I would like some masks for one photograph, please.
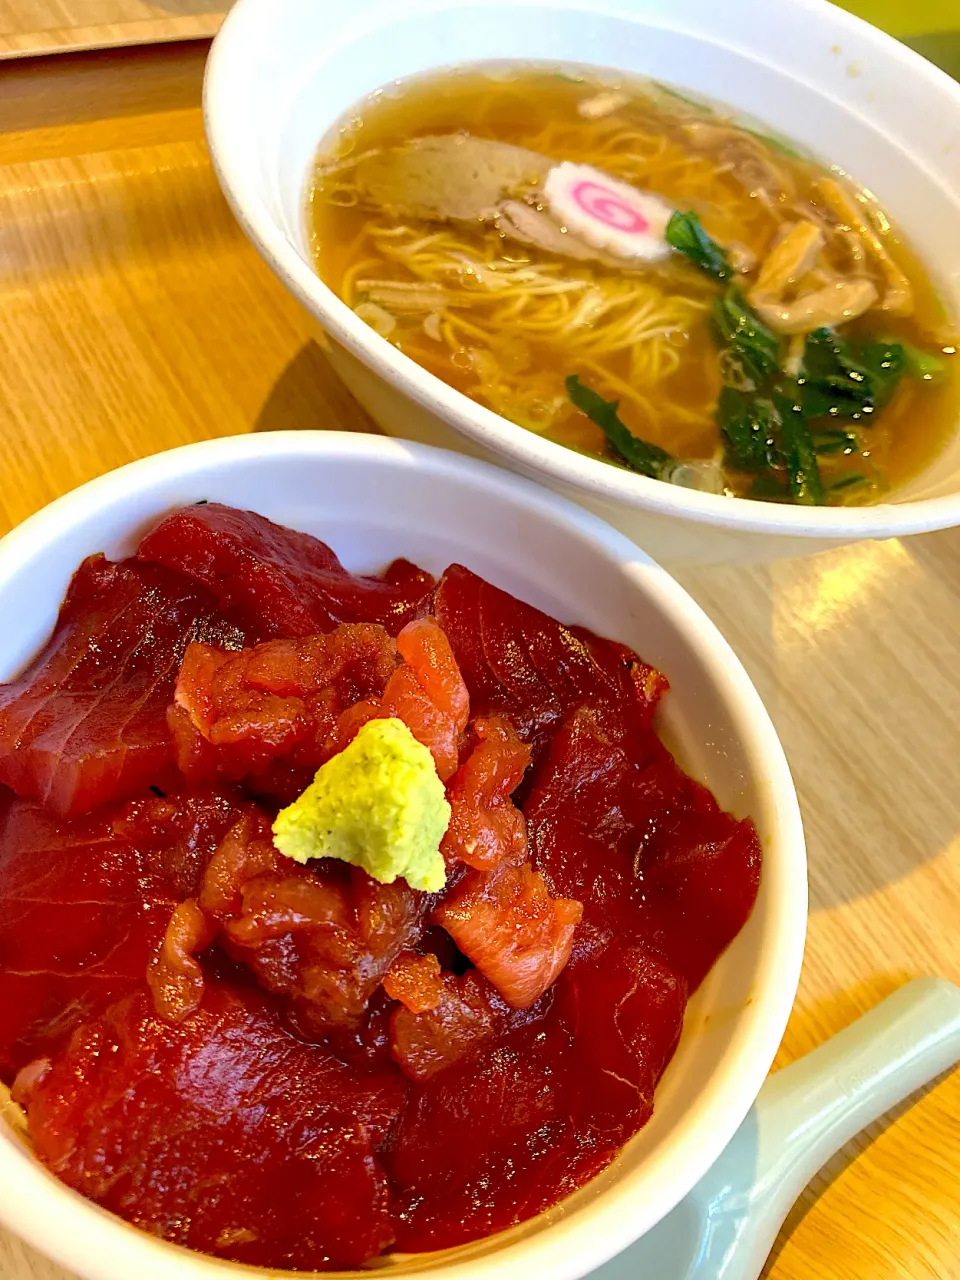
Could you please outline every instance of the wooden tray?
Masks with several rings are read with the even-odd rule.
[[[200,38],[214,35],[233,0],[0,0],[0,58],[25,56],[53,52]]]
[[[69,488],[120,463],[188,441],[254,430],[342,427],[370,430],[370,422],[333,375],[312,321],[271,275],[237,228],[218,189],[203,141],[199,102],[204,48],[198,44],[23,61],[4,70],[6,125],[0,151],[0,533]],[[688,571],[677,574],[719,623],[745,661],[776,722],[795,773],[807,824],[812,904],[806,965],[779,1062],[806,1052],[912,976],[937,972],[960,982],[960,853],[957,766],[960,714],[960,534],[959,530],[900,542],[871,543],[768,567]],[[850,1144],[807,1191],[781,1235],[765,1274],[771,1280],[953,1280],[960,1278],[960,1078],[957,1073]],[[0,1275],[5,1280],[66,1280],[64,1272],[0,1233]]]

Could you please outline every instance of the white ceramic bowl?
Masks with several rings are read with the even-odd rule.
[[[124,467],[57,501],[0,541],[0,616],[18,618],[18,626],[0,629],[0,679],[10,679],[45,640],[72,572],[82,557],[98,550],[121,556],[172,506],[205,498],[252,509],[328,541],[351,569],[376,570],[401,553],[435,572],[456,560],[566,621],[581,623],[633,646],[667,673],[672,684],[662,725],[684,764],[711,787],[725,806],[758,822],[765,858],[759,899],[749,922],[691,1001],[680,1045],[658,1091],[654,1117],[609,1170],[554,1211],[501,1235],[448,1253],[394,1262],[389,1271],[398,1279],[437,1266],[446,1280],[528,1280],[532,1275],[567,1280],[582,1276],[649,1229],[680,1200],[723,1149],[748,1110],[774,1058],[797,986],[806,922],[805,854],[797,801],[784,755],[767,713],[739,662],[712,623],[676,583],[624,537],[567,501],[496,468],[443,451],[378,437],[329,433],[280,433],[224,439],[182,448]],[[87,1280],[226,1280],[263,1273],[212,1261],[151,1238],[96,1208],[53,1179],[7,1132],[0,1132],[0,1220]]]
[[[813,509],[728,499],[655,482],[574,453],[524,430],[448,387],[367,327],[316,276],[309,262],[304,193],[318,144],[333,124],[365,94],[394,79],[443,65],[493,58],[533,58],[581,62],[649,75],[732,105],[846,170],[875,193],[926,258],[954,307],[960,303],[960,86],[908,49],[823,0],[468,0],[352,0],[341,5],[305,0],[238,0],[214,45],[204,86],[207,134],[221,183],[247,233],[274,270],[318,319],[334,343],[334,362],[344,381],[387,432],[492,458],[576,499],[662,558],[707,560],[756,559],[814,551],[849,540],[896,536],[960,524],[960,436],[926,471],[880,506],[858,509]]]

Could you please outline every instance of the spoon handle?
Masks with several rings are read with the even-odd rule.
[[[855,1134],[960,1059],[960,989],[944,979],[928,978],[913,980],[813,1052],[769,1077],[756,1104],[761,1133],[777,1139],[764,1144],[763,1181],[792,1202],[819,1168]]]

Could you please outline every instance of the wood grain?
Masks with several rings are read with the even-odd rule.
[[[47,53],[209,37],[215,34],[232,0],[0,0],[0,58],[12,58]]]
[[[15,122],[0,147],[0,532],[78,483],[121,463],[194,439],[286,427],[371,429],[367,418],[334,378],[311,320],[278,284],[240,234],[217,188],[202,138],[199,99],[203,49],[184,46],[22,63],[6,68],[3,88]],[[960,718],[957,641],[960,631],[960,530],[901,542],[870,543],[808,559],[763,567],[683,571],[677,575],[716,619],[744,659],[778,726],[797,780],[808,831],[812,904],[807,955],[799,996],[779,1058],[781,1064],[807,1051],[911,976],[937,972],[960,982],[960,810],[956,772]],[[807,1191],[782,1233],[765,1274],[769,1280],[953,1280],[960,1277],[960,1073],[852,1142]],[[8,1236],[0,1235],[2,1280],[66,1280],[66,1274]]]

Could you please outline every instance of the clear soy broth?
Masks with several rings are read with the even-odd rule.
[[[573,373],[606,399],[619,401],[619,416],[634,435],[685,460],[714,459],[728,495],[792,500],[781,475],[759,476],[732,464],[716,415],[725,376],[712,309],[721,286],[678,252],[656,263],[622,265],[574,259],[509,239],[494,219],[459,220],[393,213],[366,193],[356,179],[365,158],[427,136],[460,134],[512,144],[559,162],[583,163],[698,215],[706,232],[732,256],[738,286],[749,294],[767,257],[792,225],[808,221],[823,229],[821,275],[871,277],[882,291],[885,273],[823,196],[824,179],[839,185],[910,290],[909,313],[894,314],[879,304],[834,328],[848,343],[893,342],[934,358],[926,370],[908,368],[875,420],[846,420],[842,409],[810,429],[831,445],[818,455],[827,503],[875,502],[930,461],[953,431],[960,413],[954,330],[925,267],[867,193],[788,147],[652,83],[536,64],[480,64],[402,81],[365,98],[320,151],[309,207],[316,270],[335,292],[404,353],[455,388],[520,425],[558,443],[612,462],[623,462],[598,425],[572,404],[564,385]],[[584,103],[604,97],[616,106],[595,119],[584,114]],[[797,338],[782,337],[783,367],[797,366]],[[845,430],[852,439],[833,447]]]

